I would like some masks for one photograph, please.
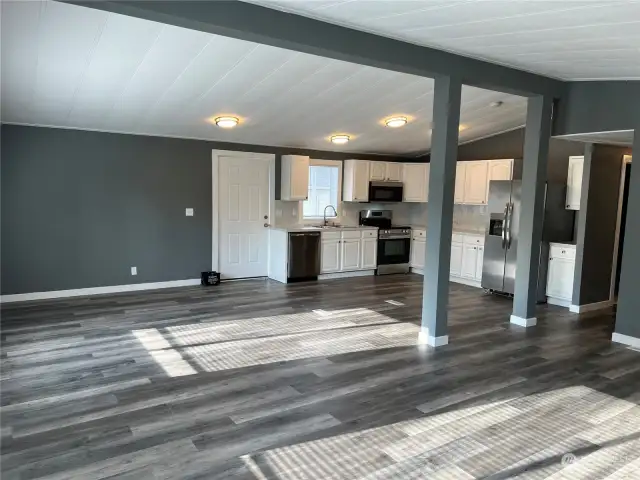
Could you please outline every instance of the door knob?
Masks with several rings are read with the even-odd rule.
[[[264,223],[264,227],[267,228],[271,225],[267,223]]]
[[[264,219],[267,220],[268,219],[268,215],[264,215]]]

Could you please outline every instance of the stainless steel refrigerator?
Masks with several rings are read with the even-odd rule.
[[[488,223],[486,227],[482,277],[481,284],[483,288],[499,293],[514,294],[517,252],[520,239],[521,188],[522,184],[520,180],[506,181],[491,181],[489,187],[488,212]],[[543,240],[539,246],[541,252],[538,279],[538,301],[546,301],[546,280],[547,274],[549,242],[565,242],[573,240],[574,212],[565,208],[566,186],[546,183],[545,210],[543,225]]]

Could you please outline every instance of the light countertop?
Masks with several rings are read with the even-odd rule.
[[[576,247],[577,246],[573,243],[559,242],[549,242],[549,245],[556,246],[558,246],[566,248],[571,248],[575,249]]]
[[[377,230],[377,227],[365,226],[351,226],[347,225],[343,226],[338,226],[326,228],[316,227],[318,226],[300,225],[292,225],[283,227],[279,226],[273,226],[269,228],[273,229],[288,232],[312,232],[316,231],[320,232],[325,231],[354,230]]]
[[[463,227],[453,226],[453,234],[463,234],[481,236],[485,235],[484,229],[479,230],[469,227]],[[410,226],[412,229],[421,230],[426,230],[426,225],[416,225],[414,224]]]

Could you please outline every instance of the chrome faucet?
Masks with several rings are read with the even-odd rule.
[[[324,208],[323,217],[323,225],[326,226],[328,225],[326,214],[327,210],[327,208],[331,208],[333,211],[336,218],[338,216],[337,213],[337,212],[334,206],[330,205],[328,205]]]

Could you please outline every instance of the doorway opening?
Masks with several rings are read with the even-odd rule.
[[[623,252],[625,233],[625,227],[627,215],[627,208],[632,161],[632,156],[624,156],[621,175],[618,209],[618,215],[616,229],[616,238],[614,246],[613,268],[610,295],[610,299],[615,303],[617,301],[620,279],[620,268]]]

